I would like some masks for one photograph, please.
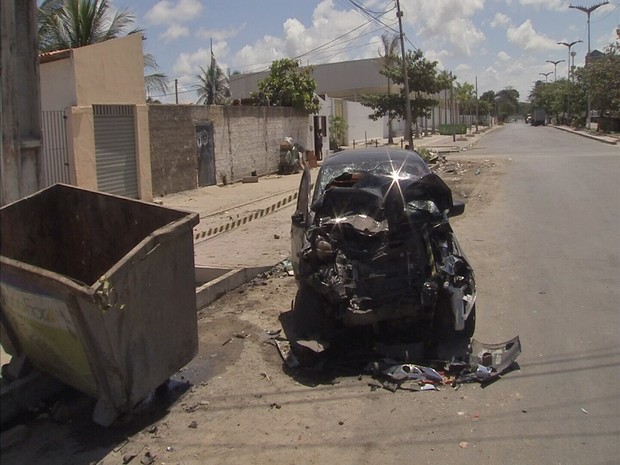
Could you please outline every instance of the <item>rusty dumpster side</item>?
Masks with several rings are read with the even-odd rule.
[[[25,355],[34,367],[97,399],[93,418],[98,424],[110,425],[118,415],[129,410],[193,358],[197,354],[198,343],[194,273],[193,228],[198,222],[198,215],[139,201],[58,184],[0,209],[0,323],[2,327],[3,346],[12,356]]]

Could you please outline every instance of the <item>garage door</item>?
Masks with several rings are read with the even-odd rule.
[[[132,106],[118,105],[93,105],[95,142],[97,181],[99,191],[110,193],[132,198],[139,198],[137,172],[134,115]]]

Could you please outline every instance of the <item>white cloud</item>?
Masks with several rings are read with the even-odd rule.
[[[146,13],[146,19],[153,24],[170,24],[187,22],[193,20],[201,13],[203,6],[199,0],[161,0]]]
[[[173,67],[173,70],[176,75],[193,75],[198,74],[200,65],[205,69],[210,65],[211,55],[210,49],[201,47],[196,52],[190,53],[181,53],[177,59]]]
[[[493,19],[490,23],[493,28],[503,26],[507,26],[511,24],[512,23],[511,19],[507,15],[500,13],[496,13]]]
[[[414,44],[417,46],[428,49],[433,48],[444,47],[452,48],[452,56],[470,56],[475,53],[485,40],[485,34],[469,19],[484,8],[484,0],[447,0],[431,2],[415,2],[408,0],[405,5],[411,11],[415,11],[415,14],[405,12],[406,20],[416,29],[416,41],[430,40],[425,44]]]
[[[247,22],[237,26],[232,26],[226,29],[210,29],[200,28],[196,33],[196,37],[203,38],[211,38],[217,41],[222,41],[233,38],[239,35],[240,32],[246,28]]]
[[[520,4],[527,7],[533,7],[537,9],[542,9],[558,11],[563,11],[568,9],[570,3],[562,0],[519,0]]]
[[[511,58],[509,54],[504,51],[501,51],[497,53],[497,58],[501,61],[505,62],[510,60]]]
[[[160,36],[165,42],[169,42],[173,40],[178,39],[182,37],[189,37],[189,28],[176,24],[171,24],[165,32],[160,35]]]
[[[283,57],[283,50],[284,44],[281,39],[267,35],[257,42],[251,45],[246,45],[239,50],[233,59],[233,63],[239,63],[243,64],[250,63],[252,64],[250,68],[242,66],[233,67],[233,71],[241,67],[240,71],[245,72],[260,71],[268,68],[272,61]]]
[[[462,63],[455,67],[455,70],[457,73],[462,72],[470,71],[472,70],[472,66],[468,64]]]
[[[266,69],[273,60],[285,57],[300,57],[303,63],[321,63],[332,61],[348,60],[377,55],[379,47],[373,48],[366,46],[373,41],[364,35],[374,31],[374,25],[354,10],[336,10],[332,0],[323,0],[318,4],[313,13],[311,24],[305,24],[296,18],[287,18],[282,25],[282,34],[281,38],[268,35],[256,42],[245,46],[237,52],[233,60],[234,64],[242,68],[242,72]],[[343,35],[344,31],[353,31],[333,44],[328,44],[332,40]],[[250,69],[245,65],[249,63],[256,65]]]
[[[512,26],[508,28],[506,35],[509,42],[516,46],[526,50],[556,50],[558,47],[556,41],[536,32],[533,27],[530,18],[517,27]]]

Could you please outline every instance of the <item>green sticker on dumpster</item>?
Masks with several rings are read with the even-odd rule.
[[[65,302],[52,296],[33,293],[13,286],[2,283],[1,288],[3,304],[3,318],[7,318],[16,334],[25,353],[35,367],[56,377],[60,380],[86,393],[96,394],[96,384],[83,346],[79,339],[71,315]]]

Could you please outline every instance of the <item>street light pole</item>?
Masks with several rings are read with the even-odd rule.
[[[567,46],[568,48],[567,74],[567,119],[570,125],[570,85],[571,65],[570,67],[571,59],[571,47],[578,43],[582,43],[582,40],[578,40],[569,43],[565,42],[559,42],[556,44]]]
[[[547,83],[547,79],[548,75],[552,73],[553,72],[542,73],[542,72],[538,74],[545,76],[545,83]]]
[[[400,4],[399,0],[396,0],[398,21],[399,25],[402,62],[405,94],[406,122],[406,129],[405,133],[408,143],[409,150],[413,150],[413,143],[411,127],[412,123],[412,119],[409,86],[407,68],[407,63],[404,44],[404,35],[402,29],[402,16],[403,14],[400,8]]]
[[[560,62],[565,62],[565,60],[551,61],[553,60],[547,60],[545,61],[554,65],[554,83],[557,79],[557,64],[562,63]]]
[[[588,45],[588,51],[586,57],[586,66],[590,58],[590,54],[591,50],[590,45],[590,16],[593,11],[600,7],[609,3],[608,1],[604,1],[597,4],[593,5],[589,7],[569,5],[569,8],[577,9],[587,14],[587,23]],[[587,126],[590,130],[591,122],[591,96],[589,82],[588,84],[587,107]]]

